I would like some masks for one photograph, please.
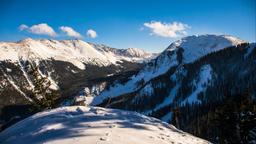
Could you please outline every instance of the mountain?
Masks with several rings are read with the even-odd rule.
[[[114,64],[116,65],[120,62],[125,61],[135,62],[144,60],[151,57],[153,54],[144,51],[136,48],[122,49],[116,49],[108,47],[104,45],[92,44],[85,42],[81,40],[62,40],[62,41],[42,39],[43,40],[34,40],[30,38],[23,40],[16,43],[10,42],[9,43],[5,42],[0,42],[1,51],[0,60],[3,61],[8,60],[13,62],[17,62],[20,60],[28,60],[32,61],[41,60],[50,60],[52,59],[58,61],[63,61],[71,63],[75,66],[80,69],[84,69],[86,68],[84,64],[94,64],[100,66],[106,66]]]
[[[173,43],[164,51],[156,58],[151,60],[138,74],[132,76],[131,80],[123,85],[118,83],[114,86],[110,88],[110,90],[103,91],[101,94],[94,98],[94,100],[88,104],[95,105],[100,104],[105,98],[118,96],[126,93],[133,92],[141,88],[141,83],[146,83],[154,78],[166,73],[169,69],[182,65],[190,63],[208,54],[209,53],[217,51],[228,47],[237,45],[246,42],[234,37],[223,35],[220,36],[216,35],[201,35],[199,36],[192,36],[186,37]]]
[[[90,94],[84,103],[90,105],[122,109],[134,111],[150,116],[152,116],[173,124],[183,130],[208,140],[215,143],[237,143],[238,141],[242,143],[247,143],[256,138],[254,134],[256,122],[254,118],[256,115],[255,107],[256,83],[256,78],[255,74],[256,68],[256,52],[255,43],[248,43],[235,37],[223,35],[202,35],[198,36],[192,36],[186,37],[173,43],[157,57],[149,62],[137,73],[133,75],[124,82],[116,81],[107,89],[102,90],[99,94],[92,97]]]
[[[18,120],[40,111],[61,106],[80,105],[87,105],[135,111],[173,124],[178,128],[197,136],[208,140],[214,143],[253,143],[256,138],[256,123],[255,119],[256,115],[255,107],[256,103],[256,64],[256,44],[247,42],[232,36],[222,35],[200,35],[185,37],[173,43],[158,55],[148,53],[142,50],[134,49],[116,49],[103,45],[94,44],[76,40],[61,41],[49,40],[35,40],[29,39],[15,43],[4,43],[1,47],[3,58],[0,69],[0,94],[1,120],[4,125],[3,130]],[[19,45],[26,42],[29,46]]]
[[[72,144],[84,143],[121,144],[119,143],[126,144],[136,143],[143,144],[153,144],[157,143],[161,144],[174,143],[193,144],[191,143],[202,144],[207,144],[208,142],[177,129],[173,126],[154,118],[144,116],[134,112],[112,109],[108,109],[96,107],[90,107],[74,106],[72,107],[63,107],[44,112],[38,113],[16,124],[0,133],[0,143],[74,143]]]
[[[66,99],[72,98],[80,93],[81,89],[88,89],[90,92],[96,84],[103,88],[107,86],[114,80],[122,79],[135,73],[144,65],[144,63],[155,57],[158,54],[152,54],[136,48],[120,49],[111,48],[104,45],[88,43],[81,40],[47,40],[49,39],[36,40],[29,38],[24,40],[16,42],[0,42],[0,122],[0,126],[7,123],[13,123],[15,120],[36,112],[46,108],[55,107],[61,104]]]

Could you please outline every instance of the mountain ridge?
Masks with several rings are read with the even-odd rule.
[[[70,62],[79,68],[84,70],[85,66],[82,64],[85,63],[95,64],[101,66],[107,66],[112,64],[116,65],[123,60],[133,62],[142,62],[145,60],[153,58],[154,54],[149,53],[145,51],[136,48],[122,49],[114,49],[107,46],[103,45],[94,44],[85,42],[81,40],[56,40],[42,39],[36,40],[28,38],[21,41],[15,42],[0,42],[0,46],[1,56],[0,60],[8,60],[17,61],[20,59],[29,60],[29,59],[33,60],[40,59],[47,60],[52,59]]]

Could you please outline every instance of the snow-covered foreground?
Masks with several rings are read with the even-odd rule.
[[[179,143],[190,144],[194,143],[199,144],[208,142],[202,139],[193,136],[177,129],[173,126],[154,118],[149,117],[133,112],[119,110],[94,107],[72,106],[74,107],[64,107],[36,114],[16,124],[0,133],[0,143],[27,143],[25,144],[34,143],[58,143],[63,144],[70,143],[74,144],[78,143],[91,144],[166,144]]]

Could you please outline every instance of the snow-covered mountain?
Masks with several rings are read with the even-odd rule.
[[[42,40],[36,40],[30,38],[17,42],[0,42],[0,61],[9,60],[13,62],[16,62],[20,60],[29,60],[33,61],[46,60],[50,60],[52,59],[62,61],[69,62],[81,69],[85,69],[85,64],[93,64],[101,66],[107,66],[112,64],[116,65],[124,60],[131,62],[141,62],[154,56],[154,54],[148,53],[140,49],[135,48],[123,49],[116,49],[108,47],[104,45],[91,44],[80,40],[60,40],[62,41],[44,39]]]
[[[255,43],[248,43],[235,37],[219,35],[202,35],[200,36],[189,36],[173,43],[163,52],[157,58],[150,61],[137,73],[133,75],[126,81],[115,81],[110,87],[102,90],[93,96],[89,95],[85,100],[86,104],[104,107],[116,108],[134,111],[150,116],[152,116],[173,124],[183,130],[206,139],[215,143],[224,143],[224,141],[231,143],[236,143],[239,141],[246,143],[255,140],[255,120],[252,118],[256,116],[254,107],[256,103],[256,77],[255,73],[256,69],[256,50]]]
[[[140,89],[142,84],[147,82],[152,79],[158,76],[167,72],[170,68],[179,66],[180,65],[190,63],[210,53],[229,47],[238,45],[246,42],[235,37],[224,35],[200,35],[198,36],[189,36],[181,39],[173,43],[155,59],[151,60],[138,74],[133,76],[130,81],[124,84],[120,84],[118,83],[112,87],[108,90],[104,91],[96,97],[92,101],[88,101],[88,104],[95,105],[99,104],[106,98],[112,97],[119,96],[123,94],[133,92]]]
[[[0,133],[0,143],[10,144],[17,143],[49,143],[53,144],[60,143],[68,143],[77,144],[84,143],[93,144],[91,143],[112,144],[163,144],[176,143],[185,144],[206,144],[210,142],[204,140],[196,137],[177,129],[173,126],[154,118],[145,116],[134,112],[94,107],[72,106],[74,107],[63,107],[39,113],[32,116],[16,124]]]
[[[94,87],[99,85],[103,89],[109,85],[113,81],[125,78],[135,73],[148,61],[157,55],[136,48],[122,49],[117,49],[102,45],[89,43],[79,40],[50,40],[44,39],[40,40],[28,39],[16,42],[0,42],[0,124],[10,123],[9,121],[17,118],[21,118],[25,115],[27,115],[31,105],[37,105],[38,101],[44,99],[43,97],[47,94],[59,95],[60,96],[55,98],[59,105],[63,100],[79,95],[80,91],[84,89],[91,91],[95,91]],[[15,110],[20,108],[20,111]],[[76,101],[71,103],[76,103]]]
[[[255,73],[256,69],[256,52],[255,43],[249,43],[232,36],[222,35],[201,35],[185,37],[173,43],[159,55],[149,54],[141,50],[135,49],[120,50],[103,45],[93,44],[75,40],[64,41],[40,40],[33,40],[29,39],[24,41],[31,41],[35,42],[34,46],[29,46],[20,51],[17,43],[6,43],[1,47],[3,52],[10,49],[10,53],[6,51],[4,60],[0,62],[0,95],[2,98],[0,105],[1,110],[0,117],[7,126],[11,125],[13,119],[21,119],[32,113],[27,113],[38,103],[38,99],[47,99],[46,104],[39,101],[39,105],[52,105],[47,102],[52,100],[56,96],[55,91],[60,92],[61,97],[56,99],[58,105],[88,105],[122,109],[134,111],[150,116],[158,118],[166,122],[171,123],[183,130],[204,138],[213,142],[220,143],[227,141],[231,143],[237,143],[239,138],[246,137],[243,141],[248,142],[249,133],[254,133],[255,129],[255,123],[252,119],[256,114],[252,113],[255,103],[256,87],[256,77]],[[45,48],[45,54],[39,50],[37,44]],[[222,131],[221,127],[230,129],[229,133]],[[15,55],[7,60],[7,56],[13,52]],[[230,119],[222,119],[228,117],[237,122],[232,123]],[[237,127],[244,133],[239,134]],[[63,51],[58,45],[64,46]],[[93,53],[92,55],[87,55],[89,51]],[[17,46],[16,48],[12,48],[12,44]],[[43,98],[44,94],[49,98]],[[51,46],[47,45],[48,41]],[[227,113],[224,112],[234,110]]]

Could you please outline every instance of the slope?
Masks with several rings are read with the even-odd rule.
[[[134,112],[125,111],[93,107],[79,107],[75,106],[73,107],[64,107],[36,114],[16,124],[0,133],[0,143],[42,143],[82,143],[121,144],[119,143],[126,144],[136,143],[143,144],[153,144],[157,143],[162,144],[176,143],[189,144],[195,143],[200,144],[205,144],[209,142],[193,136],[177,129],[173,126],[154,118],[144,116]]]

